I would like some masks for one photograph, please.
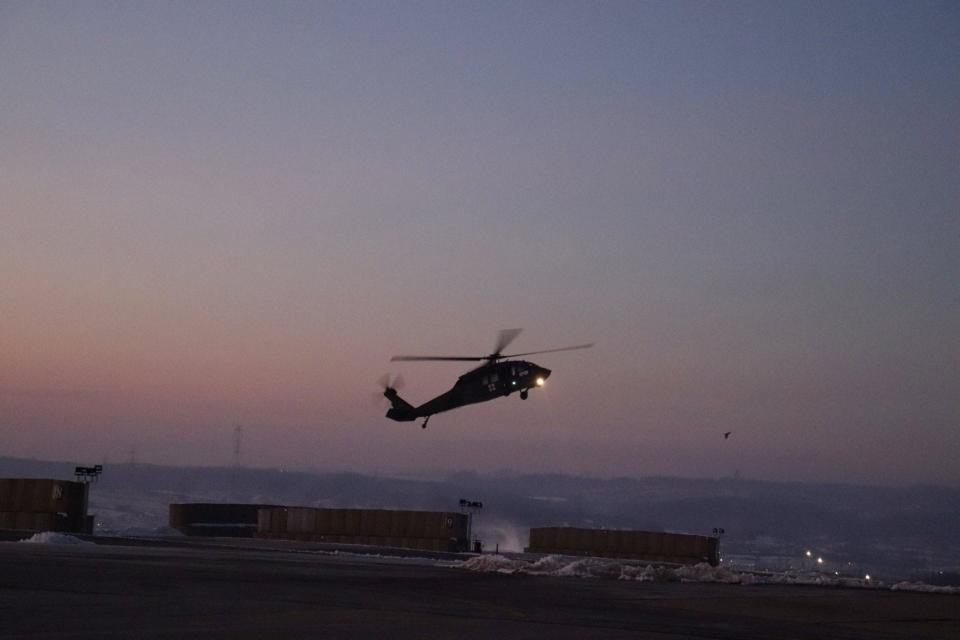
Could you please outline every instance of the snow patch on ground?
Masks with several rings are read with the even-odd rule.
[[[461,563],[458,567],[468,570],[482,572],[491,572],[512,573],[524,566],[530,564],[520,560],[513,560],[502,555],[495,554],[475,556]]]
[[[960,587],[952,586],[938,586],[921,583],[917,583],[906,581],[895,583],[890,590],[899,591],[919,592],[928,593],[953,594],[960,594]]]
[[[706,563],[698,563],[700,564],[679,567],[673,570],[674,574],[683,582],[713,583],[742,584],[742,575],[736,572],[721,566],[714,567]]]
[[[47,531],[34,534],[29,538],[18,541],[24,543],[47,544],[72,545],[86,545],[94,543],[69,535],[61,533]]]
[[[748,585],[804,585],[867,588],[886,588],[883,583],[856,578],[815,573],[790,572],[774,573],[752,572],[740,572],[721,566],[714,567],[706,563],[681,566],[655,565],[644,565],[600,558],[581,558],[553,555],[547,555],[532,562],[500,555],[480,555],[455,565],[459,568],[472,571],[549,576],[616,579],[643,582],[669,582],[714,583]],[[960,587],[940,587],[918,583],[900,582],[889,588],[900,591],[920,591],[930,593],[960,594]]]

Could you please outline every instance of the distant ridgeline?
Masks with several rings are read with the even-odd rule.
[[[91,489],[91,503],[96,505],[98,498],[122,492],[127,497],[143,491],[168,502],[250,502],[337,508],[418,509],[455,512],[460,498],[483,500],[484,509],[477,517],[477,529],[504,525],[522,529],[547,526],[668,531],[707,535],[715,528],[723,528],[722,554],[758,557],[796,554],[799,549],[812,548],[829,559],[872,566],[882,565],[906,572],[960,568],[960,545],[954,533],[960,529],[960,489],[930,486],[894,487],[772,482],[734,478],[694,479],[660,477],[599,479],[553,474],[480,474],[461,472],[429,480],[344,473],[291,472],[272,469],[220,467],[180,467],[106,463],[100,480]],[[0,457],[0,477],[39,477],[71,479],[75,465],[101,461],[54,462]],[[165,524],[165,513],[158,516],[157,526]]]

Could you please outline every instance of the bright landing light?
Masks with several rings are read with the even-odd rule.
[[[540,387],[542,387],[543,386],[545,382],[544,378],[540,377],[539,376],[536,380],[536,385]]]

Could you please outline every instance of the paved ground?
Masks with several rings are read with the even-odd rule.
[[[0,638],[120,637],[125,638],[193,637],[306,638],[498,638],[746,638],[828,638],[833,639],[960,638],[960,596],[809,587],[631,583],[612,580],[478,574],[425,562],[269,550],[166,546],[40,545],[4,542],[0,544]]]

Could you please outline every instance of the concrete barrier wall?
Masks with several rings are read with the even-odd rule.
[[[707,562],[715,565],[719,562],[717,538],[685,534],[623,530],[589,529],[566,527],[542,527],[530,529],[530,545],[526,551],[538,553],[553,553],[569,555],[584,555],[688,564]]]
[[[13,512],[0,512],[0,529],[35,531],[68,531],[66,518],[55,513]]]
[[[261,538],[286,539],[347,544],[359,544],[443,551],[467,548],[467,516],[461,513],[399,510],[361,509],[329,509],[302,507],[265,507],[258,510],[256,536]]]
[[[169,525],[189,536],[222,537],[252,537],[260,526],[260,509],[274,505],[214,503],[175,503],[169,505]]]
[[[0,478],[0,529],[11,529],[31,531],[51,531],[81,533],[89,533],[92,520],[86,516],[86,500],[87,484],[79,482],[51,479],[19,478]]]
[[[0,511],[9,512],[64,513],[79,513],[85,508],[85,484],[80,482],[49,479],[15,478],[1,478],[0,483]]]

